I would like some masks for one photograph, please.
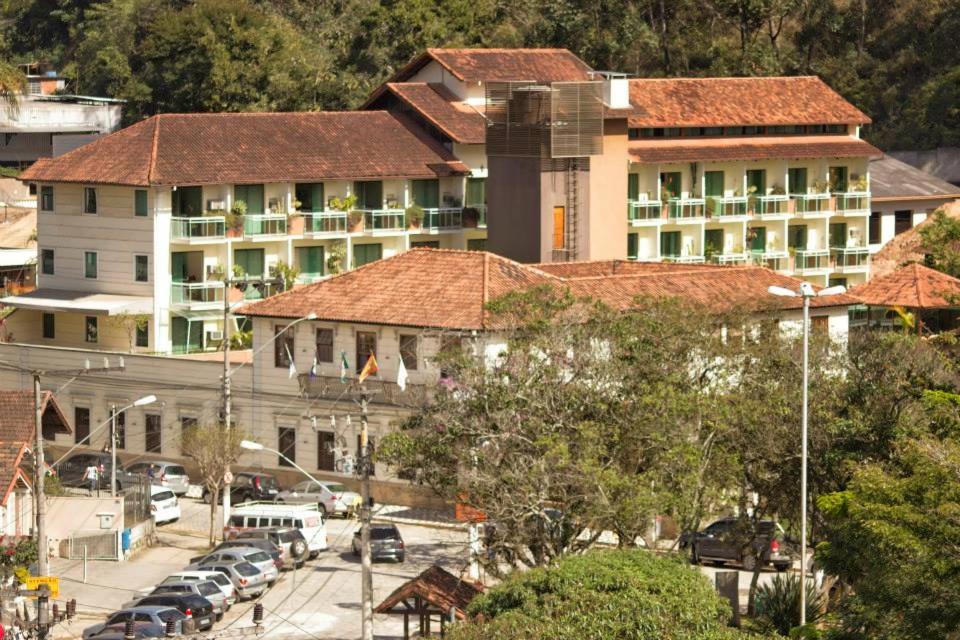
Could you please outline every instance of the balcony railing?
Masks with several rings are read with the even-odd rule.
[[[831,198],[829,194],[825,193],[816,193],[814,194],[796,195],[792,197],[796,204],[795,212],[798,216],[824,214],[831,211]]]
[[[209,239],[221,239],[225,237],[225,216],[197,216],[193,217],[171,217],[171,235],[174,240]]]
[[[835,247],[830,249],[830,253],[833,258],[835,270],[840,271],[847,269],[860,270],[869,266],[869,249],[866,247]]]
[[[829,250],[797,250],[795,253],[794,268],[796,272],[804,272],[820,270],[824,270],[829,268],[829,260],[830,254]]]
[[[702,255],[669,255],[661,257],[665,263],[666,262],[681,264],[697,264],[705,262],[705,257]]]
[[[712,196],[707,199],[707,207],[710,212],[712,218],[726,218],[742,216],[746,216],[748,200],[746,196]]]
[[[287,233],[287,216],[283,214],[248,214],[244,216],[244,237],[284,235]]]
[[[347,229],[347,212],[317,212],[303,213],[304,221],[304,232],[310,234],[345,233]]]
[[[477,211],[477,228],[486,228],[487,224],[486,218],[487,210],[487,204],[468,204],[463,207],[467,210],[471,209]]]
[[[364,214],[364,231],[403,231],[406,227],[405,214],[402,209],[380,209],[378,210],[363,210]]]
[[[737,265],[746,263],[749,259],[748,254],[741,252],[739,253],[729,253],[715,254],[710,257],[710,262],[721,265]]]
[[[199,307],[206,305],[222,306],[223,302],[224,288],[223,282],[213,281],[209,282],[181,283],[173,283],[171,289],[171,304],[180,306]]]
[[[423,217],[422,228],[428,230],[460,229],[463,225],[463,221],[462,208],[425,208]]]
[[[648,200],[642,201],[628,200],[628,221],[652,220],[661,219],[663,206],[661,201],[657,200]]]
[[[754,263],[760,266],[763,266],[775,271],[782,271],[786,270],[789,257],[787,253],[782,251],[751,251],[751,258]]]
[[[781,216],[789,213],[789,204],[790,198],[786,195],[765,195],[761,196],[756,196],[750,199],[750,205],[755,215],[762,217],[767,216]]]
[[[705,201],[700,198],[688,198],[684,199],[678,198],[670,198],[668,211],[670,219],[696,219],[704,217]]]
[[[834,194],[836,201],[836,212],[839,214],[868,214],[871,206],[870,201],[871,197],[869,193],[863,192],[848,192],[844,193],[838,193]]]

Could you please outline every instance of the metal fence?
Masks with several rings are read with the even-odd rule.
[[[85,530],[79,530],[70,535],[69,540],[68,557],[72,560],[79,560],[85,557],[90,560],[117,560],[119,555],[119,536],[117,531]]]
[[[151,486],[147,477],[141,475],[136,482],[125,485],[119,493],[124,497],[124,527],[129,528],[150,518]]]

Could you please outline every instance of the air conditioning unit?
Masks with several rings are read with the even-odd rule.
[[[223,331],[217,330],[207,331],[207,342],[219,342],[223,341],[224,337]]]
[[[226,210],[226,200],[208,200],[207,205],[207,209],[210,211],[222,211]]]

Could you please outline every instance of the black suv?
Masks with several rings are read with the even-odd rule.
[[[99,486],[100,490],[109,491],[112,468],[112,454],[104,452],[98,453],[77,453],[58,463],[55,468],[55,472],[63,486],[88,488],[88,482],[84,480],[85,471],[91,464],[98,467],[101,471]],[[118,458],[117,473],[117,491],[126,486],[133,486],[141,481],[139,477],[124,470],[120,466],[120,461]]]
[[[231,485],[231,503],[235,505],[242,502],[255,501],[274,501],[280,490],[275,478],[268,473],[256,472],[237,472]],[[204,488],[202,498],[204,503],[209,504],[211,497],[208,490]],[[221,489],[220,497],[221,503],[223,498],[223,492]]]
[[[772,565],[779,571],[786,571],[793,563],[782,527],[772,520],[766,520],[756,523],[756,530],[750,520],[740,520],[732,517],[718,520],[699,532],[685,532],[680,539],[680,549],[689,548],[691,561],[695,564],[699,564],[703,561],[711,561],[721,563],[738,562],[744,570],[753,571],[758,560],[762,566]]]
[[[372,561],[391,559],[401,563],[405,561],[405,546],[399,531],[394,524],[371,524],[370,528],[371,556]],[[361,556],[361,530],[357,530],[354,534],[352,542],[352,549],[355,556]]]

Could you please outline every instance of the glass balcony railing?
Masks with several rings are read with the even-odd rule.
[[[224,288],[223,282],[214,281],[210,282],[173,283],[171,287],[171,305],[194,307],[209,305],[222,306],[223,302]]]
[[[765,195],[761,196],[755,196],[750,199],[750,207],[755,215],[762,217],[767,216],[781,216],[789,213],[789,204],[790,198],[786,195]]]
[[[863,192],[846,192],[834,194],[837,214],[869,214],[871,206],[871,197],[869,193]]]
[[[704,218],[705,203],[704,199],[698,198],[670,198],[668,212],[669,218],[682,220]]]
[[[463,216],[461,208],[427,208],[423,209],[424,215],[422,223],[422,228],[428,230],[460,229],[463,225]]]
[[[666,255],[661,258],[666,262],[681,264],[697,264],[705,262],[705,257],[702,255]]]
[[[284,235],[287,233],[287,216],[283,214],[248,214],[244,216],[244,237]]]
[[[834,269],[838,271],[851,270],[861,270],[869,266],[869,249],[866,247],[834,247],[829,250],[834,262]]]
[[[830,253],[829,250],[796,250],[794,258],[794,270],[798,272],[804,272],[828,269]]]
[[[789,258],[788,252],[780,251],[751,251],[751,258],[753,263],[759,266],[763,266],[774,271],[783,271],[787,269]]]
[[[663,207],[661,200],[646,200],[642,201],[632,200],[628,200],[628,221],[651,220],[661,219]]]
[[[712,218],[727,218],[747,215],[747,208],[748,200],[746,196],[711,196],[706,199],[708,209]]]
[[[331,212],[313,212],[303,213],[304,221],[304,233],[311,234],[346,233],[347,227],[347,212],[342,212],[335,211]]]
[[[364,231],[403,231],[406,227],[405,214],[403,209],[379,209],[377,210],[362,210],[364,214]]]
[[[795,195],[791,197],[795,202],[795,212],[798,216],[824,214],[831,212],[831,198],[829,194],[825,193],[816,193],[812,194]]]
[[[225,237],[225,216],[197,216],[193,217],[171,217],[171,235],[174,240],[209,239],[221,239]]]
[[[710,262],[720,265],[734,265],[745,264],[750,259],[747,253],[742,252],[740,253],[725,253],[715,254],[710,257]]]

